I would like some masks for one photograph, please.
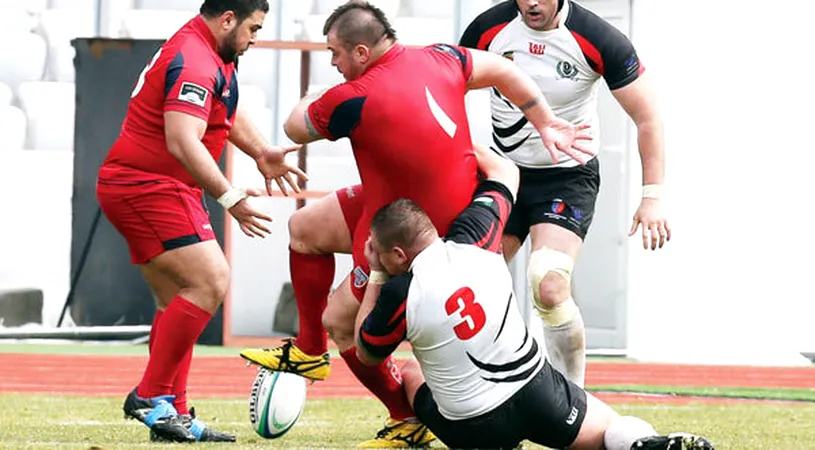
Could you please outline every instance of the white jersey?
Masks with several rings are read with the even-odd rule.
[[[612,25],[581,6],[569,0],[565,1],[558,27],[550,31],[536,31],[525,25],[514,0],[507,0],[482,13],[468,27],[461,38],[460,45],[493,52],[512,60],[535,80],[556,115],[575,124],[589,124],[594,138],[588,145],[599,151],[600,141],[597,105],[598,81],[603,77],[612,91],[632,83],[644,70],[630,41]],[[543,146],[539,135],[520,110],[493,88],[491,92],[491,106],[493,126],[493,144],[520,166],[531,168],[570,167],[579,164],[566,154],[558,154],[559,164],[553,164],[550,154]]]
[[[502,256],[473,246],[439,240],[416,257],[411,268],[412,276],[406,304],[407,337],[441,413],[449,419],[456,420],[474,417],[496,408],[524,386],[541,368],[544,360],[543,348],[528,332],[515,300],[512,281]]]

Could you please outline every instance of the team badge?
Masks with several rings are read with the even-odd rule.
[[[365,272],[360,266],[356,266],[353,271],[353,279],[354,287],[359,289],[365,286],[368,282],[368,276]]]
[[[559,61],[556,67],[557,73],[563,78],[570,79],[574,79],[578,73],[577,67],[573,64],[567,61]]]

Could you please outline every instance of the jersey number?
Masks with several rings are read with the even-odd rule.
[[[445,308],[449,317],[456,313],[462,318],[461,322],[454,326],[454,330],[458,338],[462,340],[468,340],[475,336],[484,326],[486,322],[486,315],[484,310],[480,304],[475,301],[475,293],[469,288],[465,287],[457,290],[445,303]]]
[[[131,98],[135,97],[141,90],[145,82],[145,78],[147,73],[153,66],[156,62],[160,56],[162,49],[163,48],[159,48],[148,65],[144,68],[139,77],[136,85],[131,94]]]

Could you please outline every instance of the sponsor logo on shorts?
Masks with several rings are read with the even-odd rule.
[[[582,211],[578,208],[574,207],[571,208],[572,213],[572,217],[573,216],[575,220],[579,221],[582,219],[583,215]]]
[[[201,107],[205,106],[208,93],[206,89],[199,85],[188,82],[183,82],[180,89],[178,99]]]
[[[560,201],[554,201],[551,208],[552,213],[557,214],[561,214],[565,211],[566,207],[566,205]]]
[[[579,411],[576,407],[572,407],[571,411],[566,421],[567,425],[573,425],[578,417]]]
[[[353,283],[355,288],[361,288],[365,286],[368,282],[368,276],[364,270],[360,266],[356,266],[353,271]]]

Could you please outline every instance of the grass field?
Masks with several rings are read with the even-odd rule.
[[[639,416],[653,423],[659,432],[686,431],[704,435],[714,441],[718,449],[761,449],[774,450],[815,449],[815,393],[809,380],[815,380],[815,369],[806,368],[793,371],[782,369],[719,368],[715,369],[688,366],[681,369],[593,360],[589,365],[589,389],[607,398],[620,413]],[[0,344],[0,449],[85,449],[186,448],[190,445],[153,444],[148,441],[148,429],[140,423],[123,420],[121,406],[123,397],[137,379],[146,360],[145,346],[47,345],[27,346]],[[277,440],[267,441],[255,435],[248,421],[248,395],[254,370],[244,367],[233,348],[197,348],[190,379],[191,400],[201,418],[214,427],[237,434],[238,444],[195,444],[195,447],[244,449],[263,448],[352,448],[359,442],[372,438],[385,421],[385,409],[360,388],[340,359],[332,360],[332,374],[329,380],[311,386],[304,414],[289,434]],[[617,392],[638,392],[634,397],[618,396]],[[762,399],[758,401],[735,401],[744,398]],[[539,448],[526,442],[524,448]]]

